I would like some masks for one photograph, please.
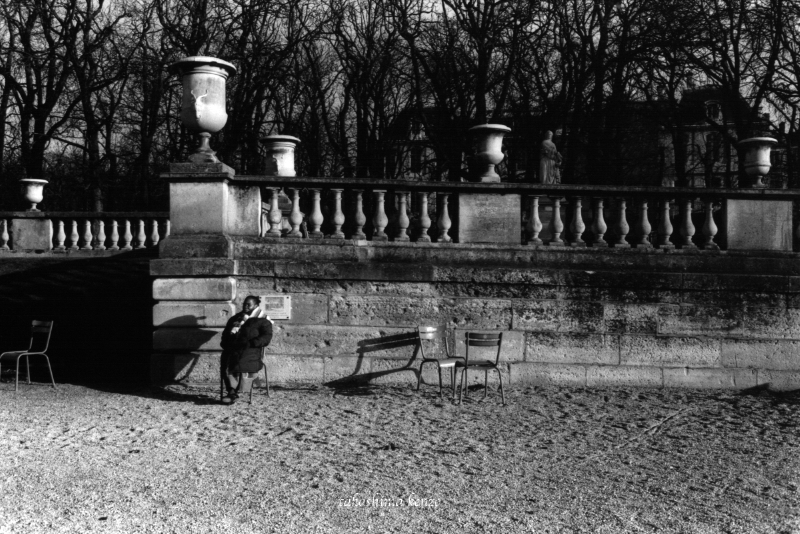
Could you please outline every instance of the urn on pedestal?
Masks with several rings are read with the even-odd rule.
[[[744,171],[755,180],[751,187],[758,188],[762,188],[767,186],[762,183],[762,178],[768,173],[771,167],[770,155],[772,147],[777,144],[777,140],[769,137],[755,137],[741,140],[738,145],[745,155],[744,162]]]
[[[26,210],[29,211],[39,211],[36,207],[43,199],[43,189],[44,185],[48,184],[48,181],[43,179],[29,178],[20,179],[20,181],[22,192],[26,200],[31,203],[31,207]]]
[[[209,145],[210,136],[223,128],[228,120],[225,108],[225,88],[227,78],[236,73],[236,67],[229,62],[216,58],[204,56],[192,56],[181,59],[169,66],[170,71],[181,77],[183,93],[182,100],[181,118],[184,125],[191,130],[198,132],[199,144],[194,153],[189,156],[190,162],[199,164],[221,163]]]
[[[281,176],[292,177],[296,176],[295,163],[295,146],[300,143],[300,139],[289,135],[270,135],[261,139],[266,149],[265,170],[265,174],[272,176]]]
[[[502,143],[504,135],[512,131],[510,128],[501,124],[485,124],[470,128],[469,132],[475,136],[476,140],[476,150],[475,159],[476,167],[474,174],[480,182],[500,182],[500,177],[495,171],[495,166],[504,160],[504,155],[502,151]]]

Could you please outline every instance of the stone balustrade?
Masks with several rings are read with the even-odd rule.
[[[266,239],[305,238],[431,243],[502,243],[540,247],[582,247],[620,249],[688,250],[713,253],[722,249],[775,250],[794,251],[794,235],[800,233],[793,216],[800,190],[716,189],[488,183],[463,183],[258,176],[237,176],[230,179],[231,187],[258,187],[263,201],[259,234]],[[277,203],[282,191],[292,200],[292,208],[287,222]],[[504,199],[499,205],[493,199]]]
[[[98,213],[76,212],[0,212],[0,252],[9,251],[121,251],[153,247],[170,235],[169,213],[164,212],[110,212]]]

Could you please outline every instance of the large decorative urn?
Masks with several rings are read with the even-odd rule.
[[[480,182],[500,182],[500,177],[495,171],[495,166],[503,161],[502,143],[504,135],[512,131],[509,127],[499,124],[485,124],[470,128],[469,132],[474,135],[476,143],[476,152],[474,158],[476,166],[474,174]]]
[[[769,137],[753,137],[741,141],[737,144],[743,153],[744,151],[744,169],[747,174],[755,179],[751,187],[758,188],[766,187],[761,180],[769,171],[771,167],[770,155],[772,147],[777,144],[777,140]]]
[[[225,107],[226,95],[225,89],[227,78],[236,73],[236,68],[233,64],[217,58],[202,56],[190,56],[182,59],[170,65],[169,70],[181,77],[183,93],[182,97],[181,120],[186,127],[198,133],[199,145],[189,159],[193,163],[220,163],[209,144],[211,134],[220,131],[228,121]]]
[[[266,149],[266,158],[264,168],[265,174],[272,176],[279,176],[292,177],[296,176],[295,163],[295,146],[300,143],[300,139],[287,135],[270,135],[261,139]]]
[[[22,192],[26,200],[31,203],[31,207],[26,210],[29,211],[39,211],[36,207],[43,199],[43,189],[44,185],[48,184],[48,181],[43,179],[29,178],[24,178],[19,180],[21,185]]]

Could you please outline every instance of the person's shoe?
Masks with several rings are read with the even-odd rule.
[[[235,403],[238,400],[239,396],[236,392],[230,392],[227,397],[229,401],[228,404],[231,405]]]

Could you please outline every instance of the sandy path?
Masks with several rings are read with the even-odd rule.
[[[57,393],[41,385],[26,386],[16,397],[10,384],[0,384],[0,532],[232,532],[698,532],[800,532],[800,396],[669,390],[532,388],[511,391],[509,407],[501,407],[493,391],[484,403],[479,392],[462,407],[440,400],[431,387],[416,395],[408,388],[379,387],[346,391],[304,386],[277,388],[269,399],[258,392],[252,406],[243,401],[231,407],[215,404],[215,388],[171,388],[113,393],[61,384]]]

